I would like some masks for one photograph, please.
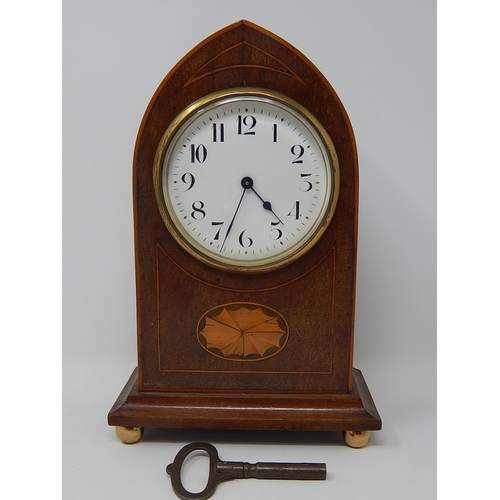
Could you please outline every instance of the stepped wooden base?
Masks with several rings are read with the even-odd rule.
[[[381,420],[360,370],[353,369],[353,390],[351,394],[316,395],[212,393],[184,393],[138,392],[136,368],[108,415],[108,425],[117,426],[117,433],[121,440],[128,443],[138,441],[142,435],[141,427],[208,429],[344,431],[350,439],[345,441],[352,447],[362,447],[369,439],[370,434],[363,431],[381,430]]]

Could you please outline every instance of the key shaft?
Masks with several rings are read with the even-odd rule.
[[[216,469],[218,473],[233,473],[235,478],[277,479],[280,480],[326,480],[326,464],[322,463],[290,463],[268,462],[249,463],[243,462],[226,462],[222,461],[217,463]]]

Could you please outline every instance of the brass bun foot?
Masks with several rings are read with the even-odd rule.
[[[342,434],[347,445],[353,448],[361,448],[365,446],[369,442],[371,435],[371,431],[346,431]]]
[[[115,427],[117,437],[125,444],[132,444],[138,442],[142,438],[144,431],[144,427],[127,427],[117,426]]]

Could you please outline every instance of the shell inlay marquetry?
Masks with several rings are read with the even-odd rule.
[[[197,330],[198,340],[204,349],[214,356],[234,361],[248,361],[265,359],[275,355],[283,349],[288,338],[288,327],[283,317],[276,311],[267,307],[250,303],[232,303],[216,307],[205,313],[199,322]]]

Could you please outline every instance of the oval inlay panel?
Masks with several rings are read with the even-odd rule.
[[[220,358],[235,361],[253,361],[266,359],[275,355],[284,348],[289,334],[288,326],[283,316],[276,311],[268,307],[252,303],[231,303],[218,306],[205,313],[200,320],[197,327],[197,337],[202,347],[211,354]]]

